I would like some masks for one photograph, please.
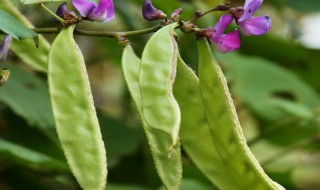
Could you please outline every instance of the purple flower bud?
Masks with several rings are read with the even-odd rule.
[[[143,17],[147,20],[152,21],[156,20],[163,19],[167,18],[167,15],[162,11],[155,8],[152,4],[151,0],[146,0],[144,3],[142,11]]]
[[[204,36],[208,39],[209,39],[212,44],[216,47],[219,52],[224,53],[230,52],[239,49],[241,45],[241,41],[240,32],[236,29],[232,32],[228,34],[224,34],[224,32],[231,23],[233,19],[233,15],[222,15],[219,21],[213,29],[213,27],[207,28],[209,29],[204,30]]]
[[[271,18],[270,20],[269,16],[255,17],[253,15],[259,8],[263,2],[263,0],[246,0],[243,8],[232,8],[230,11],[233,15],[242,32],[246,35],[248,36],[255,35],[262,35],[267,33],[271,28]]]
[[[80,12],[81,16],[89,20],[101,22],[108,22],[114,19],[115,17],[114,9],[114,5],[113,0],[100,0],[100,3],[98,4],[94,2],[92,2],[88,0],[72,0],[72,2],[75,8]]]
[[[57,15],[61,18],[65,20],[69,20],[73,18],[76,18],[77,17],[75,13],[73,11],[69,11],[67,8],[67,2],[66,2],[62,4],[58,7],[58,8],[56,12]]]
[[[185,8],[180,8],[176,10],[171,14],[171,18],[173,19],[175,19],[179,18],[182,13],[184,9]]]
[[[0,55],[1,57],[0,61],[4,61],[7,57],[10,47],[10,46],[12,42],[12,37],[11,35],[7,35],[3,40],[0,45]]]

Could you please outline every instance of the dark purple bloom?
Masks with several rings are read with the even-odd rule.
[[[171,18],[174,19],[175,19],[179,18],[182,13],[184,9],[185,8],[178,8],[178,9],[174,11],[171,15]]]
[[[7,57],[10,47],[12,41],[12,37],[11,35],[7,35],[3,40],[0,45],[0,54],[1,58],[0,61],[4,61]]]
[[[87,0],[72,0],[72,2],[75,8],[80,12],[81,16],[89,20],[101,22],[108,22],[115,18],[114,7],[114,5],[113,0],[100,0],[100,3],[98,4],[94,2]]]
[[[244,8],[233,8],[229,11],[234,15],[236,22],[239,26],[244,35],[250,36],[253,35],[262,35],[266,33],[270,30],[271,26],[271,20],[268,16],[254,17],[253,15],[259,8],[263,2],[263,0],[246,0],[245,3]]]
[[[151,0],[146,0],[143,5],[142,11],[143,17],[147,20],[151,21],[156,20],[163,19],[167,18],[167,15],[162,11],[155,8],[152,4]]]
[[[228,34],[224,34],[224,32],[231,23],[233,19],[233,15],[222,15],[219,21],[216,25],[215,27],[211,27],[205,30],[204,32],[204,36],[209,39],[212,44],[216,47],[219,52],[224,53],[230,52],[239,49],[241,45],[241,41],[240,32],[236,29],[232,32]]]
[[[77,17],[75,13],[74,12],[67,9],[67,2],[66,2],[62,4],[61,4],[58,8],[56,12],[57,15],[61,18],[65,20],[69,20],[73,18],[76,18]]]

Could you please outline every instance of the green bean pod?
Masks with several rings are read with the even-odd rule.
[[[180,56],[178,58],[177,74],[173,89],[174,95],[178,102],[181,110],[181,120],[180,137],[183,148],[194,163],[211,182],[221,189],[241,189],[233,177],[233,175],[228,171],[220,157],[215,144],[211,136],[200,94],[199,79],[195,74],[184,62]]]
[[[161,180],[166,188],[172,190],[178,190],[181,182],[182,174],[181,156],[180,143],[178,142],[170,151],[170,156],[168,156],[168,150],[172,145],[171,135],[166,133],[161,130],[154,128],[148,125],[144,118],[143,112],[142,97],[140,89],[139,80],[139,76],[141,64],[141,60],[135,54],[130,45],[125,47],[122,58],[122,65],[124,76],[130,92],[135,102],[141,117],[143,125],[147,138],[157,171],[159,175]],[[167,35],[169,35],[168,31],[166,30]]]
[[[71,26],[63,29],[54,41],[50,51],[48,61],[49,67],[48,71],[49,85],[52,107],[58,135],[71,170],[81,187],[86,190],[100,190],[105,189],[107,172],[106,153],[97,118],[90,86],[85,64],[83,56],[73,37],[73,33],[75,26]]]
[[[283,189],[280,185],[271,180],[263,170],[251,152],[245,141],[231,96],[229,92],[226,80],[219,66],[213,57],[208,43],[203,39],[198,40],[199,58],[199,66],[198,66],[201,97],[206,115],[207,120],[212,137],[217,149],[218,154],[229,173],[233,176],[235,181],[238,185],[240,189],[274,190]]]
[[[142,59],[139,78],[139,82],[142,99],[142,105],[143,117],[148,126],[161,131],[167,134],[171,137],[171,142],[173,147],[178,141],[178,136],[180,124],[180,112],[179,107],[172,93],[172,86],[175,78],[178,50],[173,31],[177,24],[176,22],[163,28],[153,35],[147,43],[142,55]]]

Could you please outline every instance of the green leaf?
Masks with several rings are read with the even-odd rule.
[[[46,155],[32,150],[24,147],[17,144],[12,143],[3,139],[0,139],[0,160],[4,162],[8,163],[21,165],[27,167],[40,170],[63,171],[68,171],[68,168],[66,164],[57,160],[54,159]]]
[[[282,189],[284,188],[271,180],[263,170],[255,158],[246,144],[232,99],[227,86],[226,80],[219,66],[213,57],[209,45],[205,39],[201,39],[198,41],[199,51],[199,78],[201,95],[209,128],[220,157],[225,166],[239,186],[237,189]]]
[[[48,60],[49,64],[48,74],[49,86],[54,118],[55,119],[57,132],[69,165],[73,174],[82,188],[88,190],[100,190],[105,189],[107,172],[106,153],[95,109],[89,81],[83,56],[73,37],[73,33],[75,24],[61,31],[54,41],[50,51]]]
[[[302,45],[296,42],[283,39],[275,36],[269,35],[264,35],[257,38],[244,38],[242,41],[242,48],[238,49],[243,53],[248,55],[255,56],[250,58],[240,56],[237,61],[245,63],[245,61],[249,61],[251,66],[251,62],[259,62],[263,59],[256,59],[256,56],[272,61],[267,64],[278,65],[287,70],[290,70],[296,74],[301,79],[305,81],[313,87],[318,91],[320,90],[320,84],[318,81],[320,67],[319,62],[320,50],[314,49],[307,49]],[[233,53],[229,54],[226,54],[220,57],[232,57]],[[255,48],[260,46],[263,48]],[[287,51],[282,51],[284,49]],[[266,63],[266,61],[261,61]],[[293,83],[290,85],[294,85]],[[263,44],[263,46],[260,45]]]
[[[98,111],[98,117],[101,128],[101,132],[103,137],[103,139],[106,145],[106,149],[108,153],[108,167],[110,168],[116,164],[118,164],[120,158],[134,153],[138,148],[144,136],[143,132],[141,128],[137,129],[136,128],[127,126],[124,122],[113,119]]]
[[[2,64],[2,66],[7,68],[11,70],[11,76],[6,85],[0,88],[0,101],[7,105],[9,107],[18,115],[22,117],[32,126],[37,126],[41,128],[46,130],[54,126],[54,121],[52,117],[52,113],[50,103],[50,99],[47,84],[33,74],[22,69],[15,65],[9,64]]]
[[[112,184],[108,184],[107,189],[108,190],[148,190],[148,188],[141,187],[132,185],[122,185]]]
[[[302,104],[296,103],[291,101],[278,99],[275,99],[271,101],[271,105],[272,104],[276,107],[277,107],[285,113],[289,114],[287,115],[292,115],[292,116],[307,120],[312,119],[313,115],[314,115],[312,110],[306,106]]]
[[[144,129],[146,133],[151,152],[156,166],[157,171],[164,185],[169,189],[177,189],[181,181],[182,173],[181,175],[182,169],[181,162],[180,143],[174,146],[170,151],[170,156],[168,155],[168,151],[172,145],[172,138],[166,133],[157,129],[153,128],[145,121],[142,109],[143,109],[141,92],[139,84],[139,73],[141,66],[141,60],[137,57],[133,51],[131,46],[126,46],[123,54],[122,61],[122,65],[125,78],[131,94],[135,102],[142,119]],[[171,26],[166,27],[161,31],[162,35],[166,35],[170,36],[170,32],[173,29],[171,24]],[[169,37],[169,43],[167,37],[164,37],[163,43],[167,45],[173,43]],[[165,51],[161,48],[166,48],[166,46],[160,46],[155,49],[161,51]],[[155,67],[155,71],[157,70]]]
[[[20,0],[21,3],[26,4],[33,4],[37,3],[50,2],[61,2],[66,0]]]
[[[24,26],[22,23],[12,16],[6,12],[2,10],[0,10],[0,30],[1,30],[8,34],[12,35],[12,37],[17,38],[15,39],[22,40],[28,38],[33,38],[37,37],[38,34]]]
[[[288,4],[287,2],[288,6],[289,6],[297,10],[302,11],[315,11],[313,12],[319,11],[320,7],[320,3],[319,1],[311,0],[303,0],[305,1],[297,0],[291,0],[289,1],[287,0]]]
[[[43,36],[39,35],[39,48],[35,47],[34,43],[32,40],[26,39],[28,40],[19,41],[13,40],[13,41],[10,48],[14,51],[17,56],[25,63],[35,69],[39,71],[46,72],[47,70],[47,57],[49,53],[50,45],[47,41]],[[21,13],[17,8],[12,2],[11,0],[3,0],[0,4],[0,9],[2,9],[13,16],[27,27],[30,28],[34,28],[34,27],[30,21],[24,16]]]
[[[293,73],[264,59],[253,57],[242,56],[237,54],[218,55],[219,60],[226,65],[227,76],[232,84],[232,90],[238,97],[258,114],[265,119],[272,121],[278,121],[292,114],[283,110],[285,103],[287,106],[289,101],[292,106],[303,106],[310,110],[316,109],[320,104],[320,100],[316,92],[306,83],[301,80]],[[282,107],[278,102],[282,102]]]
[[[180,190],[212,190],[213,188],[211,186],[205,185],[201,183],[200,182],[193,179],[183,179]],[[165,190],[165,188],[161,187],[163,188],[159,188],[158,190]]]

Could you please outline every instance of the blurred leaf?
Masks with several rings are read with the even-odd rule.
[[[232,84],[233,92],[239,97],[259,115],[264,118],[272,121],[276,121],[290,115],[285,112],[279,107],[279,102],[283,100],[282,105],[287,104],[288,100],[293,104],[304,106],[309,109],[312,110],[320,106],[320,101],[317,93],[307,84],[302,81],[289,71],[273,64],[273,63],[263,59],[255,57],[242,56],[238,54],[230,54],[222,55],[218,54],[218,59],[226,65],[227,76],[228,76]],[[276,100],[278,104],[274,104]]]
[[[286,113],[293,116],[304,119],[310,119],[313,117],[313,113],[311,109],[306,106],[302,104],[297,103],[293,103],[292,101],[276,99],[275,99],[271,101],[271,105],[272,104],[276,107],[277,107],[285,113]]]
[[[16,41],[14,40],[11,45],[11,48],[19,58],[34,69],[44,72],[48,71],[47,70],[47,58],[49,51],[50,45],[47,41],[43,36],[39,35],[39,46],[37,49],[32,41],[32,40],[27,39],[27,40],[20,41]],[[2,0],[0,4],[0,9],[2,9],[12,15],[21,22],[27,27],[31,28],[35,28],[34,27],[28,19],[24,16],[21,13],[13,4],[14,3],[10,0]]]
[[[269,176],[276,180],[287,189],[295,189],[294,186],[294,182],[292,178],[292,173],[294,172],[290,171],[286,171],[288,172],[284,172],[280,173],[280,172],[275,173],[277,172],[271,172],[267,174],[271,175]]]
[[[40,128],[30,127],[25,119],[20,117],[7,108],[5,112],[2,113],[2,117],[1,121],[5,124],[2,126],[0,122],[0,126],[4,129],[1,133],[1,138],[16,144],[20,144],[29,149],[36,151],[54,158],[62,162],[66,162],[64,154],[59,143],[55,128],[45,129]]]
[[[213,189],[212,186],[205,185],[201,183],[198,182],[198,181],[191,179],[183,179],[182,182],[180,189],[183,190],[211,190]],[[163,187],[159,188],[159,190],[166,190],[164,189],[166,188]]]
[[[17,113],[17,114],[26,119],[31,126],[37,126],[43,129],[47,129],[53,127],[54,125],[50,103],[50,99],[47,85],[37,77],[33,74],[22,69],[15,65],[7,64],[3,64],[3,66],[11,70],[11,75],[10,79],[6,85],[0,89],[0,101],[4,103]]]
[[[269,0],[265,2],[271,4],[276,8],[280,10],[282,10],[282,8],[289,7],[294,9],[298,11],[304,12],[311,11],[319,11],[320,7],[320,2],[317,0],[303,0],[305,1],[297,0]]]
[[[148,190],[148,188],[140,187],[139,187],[135,185],[124,185],[108,184],[106,189],[109,190]]]
[[[0,139],[0,158],[2,162],[9,163],[17,164],[26,167],[28,167],[40,170],[47,170],[64,171],[68,171],[68,167],[65,163],[61,162],[41,153],[32,150],[16,144],[14,144],[10,142],[3,139]]]
[[[101,132],[105,143],[108,156],[108,167],[111,167],[118,163],[120,158],[126,155],[133,154],[137,150],[139,145],[144,139],[144,134],[142,128],[135,128],[129,127],[124,123],[120,121],[111,118],[98,111],[97,113],[101,128]]]
[[[263,36],[255,37],[246,37],[242,39],[242,48],[240,48],[240,51],[245,54],[259,56],[265,58],[293,71],[300,77],[311,85],[317,90],[320,91],[320,83],[318,82],[318,78],[320,70],[319,57],[320,59],[320,51],[305,48],[297,43],[293,41],[281,39],[274,36],[268,35]]]
[[[287,1],[287,5],[299,11],[319,11],[320,9],[320,1],[316,0],[302,0],[304,1],[298,0],[285,0]]]
[[[4,11],[0,9],[0,30],[1,30],[8,34],[12,35],[12,37],[17,38],[15,39],[22,40],[28,38],[33,38],[37,37],[38,34],[31,30],[25,26],[19,21],[11,15]]]

